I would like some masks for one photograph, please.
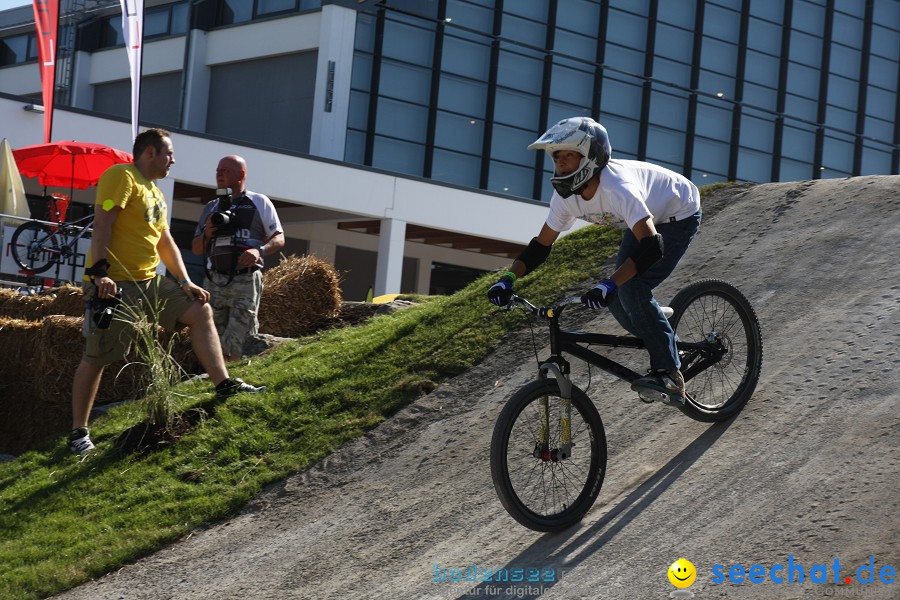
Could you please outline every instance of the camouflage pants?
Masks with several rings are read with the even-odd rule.
[[[212,281],[208,277],[204,279],[204,288],[210,292],[210,303],[214,313],[214,320],[223,352],[227,356],[241,356],[244,343],[247,337],[258,333],[258,309],[263,285],[262,271],[258,270],[253,272],[237,275],[228,284],[228,275],[211,272]]]

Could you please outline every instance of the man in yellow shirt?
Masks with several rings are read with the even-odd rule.
[[[153,181],[166,177],[175,160],[170,133],[160,129],[151,129],[138,134],[133,147],[134,164],[113,166],[101,176],[98,186],[91,245],[87,260],[92,266],[85,270],[85,301],[100,304],[107,303],[121,293],[121,303],[138,311],[151,312],[151,318],[167,329],[176,329],[183,325],[190,327],[192,348],[214,384],[218,396],[225,397],[240,393],[256,393],[266,391],[264,386],[256,387],[229,376],[220,347],[207,291],[190,281],[180,251],[169,231],[166,200]],[[71,450],[80,456],[94,448],[86,426],[105,366],[126,356],[132,343],[132,325],[122,318],[102,319],[88,313],[86,317],[86,348],[75,374],[72,393],[73,427],[68,443]],[[179,282],[160,276],[156,271],[160,261]]]

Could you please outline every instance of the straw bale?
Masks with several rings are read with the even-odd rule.
[[[83,317],[52,315],[40,322],[0,319],[0,343],[5,347],[15,344],[19,350],[0,363],[3,381],[16,381],[14,386],[0,394],[0,452],[19,454],[52,437],[64,434],[71,427],[71,389],[75,371],[80,361],[85,346],[82,331]],[[119,400],[139,398],[143,395],[146,367],[138,363],[133,350],[127,360],[114,363],[105,368],[94,404],[99,405]],[[189,375],[199,372],[199,364],[191,349],[187,329],[179,333],[166,332],[160,328],[161,343],[167,348],[172,335],[178,335],[172,346],[172,354]]]
[[[19,319],[38,321],[46,315],[53,298],[45,295],[26,295],[12,289],[2,288],[0,291],[0,316],[4,316]]]
[[[85,307],[82,288],[66,282],[63,286],[46,290],[45,294],[50,295],[52,300],[47,309],[47,315],[60,315],[76,317],[84,315]]]
[[[0,363],[0,452],[19,453],[18,446],[11,442],[10,434],[14,433],[14,426],[18,421],[21,414],[21,404],[34,389],[35,373],[34,363],[40,338],[40,330],[42,326],[40,322],[0,317],[0,348],[5,348]]]
[[[332,265],[313,256],[300,256],[292,255],[283,259],[279,265],[265,272],[263,280],[264,288],[259,310],[259,332],[280,337],[296,337],[310,333],[323,323],[338,316],[341,309],[340,278]]]

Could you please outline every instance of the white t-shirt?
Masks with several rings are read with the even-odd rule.
[[[565,198],[554,192],[550,202],[550,210],[546,223],[551,229],[560,232],[570,229],[578,218],[594,223],[632,228],[639,221],[649,216],[655,224],[681,220],[695,214],[700,208],[700,197],[698,188],[684,176],[663,167],[640,161],[611,159],[601,172],[597,191],[591,199],[587,200],[577,193]]]

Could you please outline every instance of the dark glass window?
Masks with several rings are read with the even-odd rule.
[[[104,18],[101,26],[100,43],[100,48],[112,47],[124,44],[124,38],[122,28],[122,18],[121,14],[116,14]]]
[[[538,123],[540,104],[540,98],[536,96],[522,93],[498,87],[495,102],[495,122],[515,126],[526,129],[531,128],[538,129],[542,124]]]
[[[656,31],[655,51],[657,55],[668,59],[680,61],[686,63],[690,63],[692,59],[693,39],[693,33],[690,31],[674,27],[665,23],[658,23]]]
[[[748,47],[754,49],[773,54],[780,54],[781,39],[782,31],[780,26],[770,22],[751,17],[748,24]]]
[[[492,191],[525,197],[531,197],[533,184],[533,168],[492,160],[490,166],[488,189]]]
[[[503,37],[518,42],[537,47],[544,47],[546,42],[546,12],[542,22],[512,16],[507,14],[503,16],[502,33]],[[510,5],[519,6],[524,6],[532,3],[521,3],[509,3]]]
[[[744,114],[741,118],[740,145],[742,146],[762,151],[771,151],[774,140],[774,123],[771,119],[761,118],[750,115]],[[758,179],[751,179],[755,181],[762,181]]]
[[[541,60],[510,51],[502,51],[499,58],[498,84],[534,94],[539,94],[542,88],[543,64]]]
[[[687,123],[688,103],[686,98],[677,96],[665,92],[653,91],[651,98],[651,106],[650,117],[653,124],[683,131]]]
[[[771,173],[771,154],[767,152],[761,152],[745,148],[740,148],[739,152],[736,178],[739,180],[761,183],[770,181]]]
[[[384,57],[397,59],[401,61],[418,64],[430,68],[432,61],[434,37],[433,32],[416,25],[401,22],[392,19],[385,22],[385,32],[382,51]],[[411,48],[416,48],[415,52],[411,52]]]
[[[658,19],[660,24],[664,23],[689,30],[693,30],[695,17],[694,3],[668,2],[660,2],[658,8]]]
[[[493,13],[490,8],[479,6],[465,0],[447,0],[446,17],[450,19],[451,26],[446,29],[448,33],[453,32],[460,36],[464,33],[459,30],[454,31],[454,27],[459,26],[485,33],[491,33],[493,26]]]
[[[648,130],[648,147],[647,152],[649,161],[659,164],[665,163],[667,165],[682,165],[684,162],[684,155],[685,137],[683,131],[679,131],[655,126],[650,126]]]
[[[557,4],[556,24],[558,29],[555,39],[559,39],[563,29],[596,39],[600,17],[600,3],[587,0],[569,0]]]
[[[441,80],[438,107],[444,109],[482,119],[484,118],[487,95],[487,84],[451,75],[442,75]]]
[[[800,179],[808,179],[810,176],[810,165],[814,159],[815,137],[814,132],[810,129],[800,129],[790,126],[785,126],[783,133],[782,154],[787,157],[803,161],[807,163],[807,173]]]
[[[534,158],[533,151],[527,150],[527,146],[533,142],[538,136],[534,131],[515,128],[495,124],[493,128],[493,135],[491,153],[492,158],[501,160],[520,165],[530,165]]]
[[[480,155],[482,147],[482,141],[484,133],[484,125],[483,121],[456,114],[449,113],[444,111],[438,111],[436,120],[435,145],[444,148],[476,155]]]
[[[435,148],[434,152],[431,178],[440,181],[479,188],[481,157]]]
[[[265,16],[289,11],[293,11],[297,9],[297,4],[296,0],[257,0],[256,12],[257,16]]]
[[[602,113],[613,114],[636,119],[640,118],[642,90],[638,85],[623,82],[615,79],[606,78],[603,85],[600,109]]]
[[[647,18],[643,17],[611,8],[609,11],[609,17],[607,27],[607,41],[619,44],[625,47],[637,49],[641,49],[646,48]]]
[[[431,70],[416,66],[399,64],[395,61],[383,60],[381,66],[380,93],[385,96],[423,104],[428,104],[431,78]]]
[[[37,59],[37,52],[36,37],[34,33],[11,36],[0,39],[0,66],[19,64],[24,63],[28,61]]]
[[[442,70],[484,81],[488,78],[490,58],[490,48],[484,43],[464,39],[448,34],[443,40]]]
[[[556,64],[552,70],[550,93],[552,98],[583,106],[591,106],[593,94],[594,76],[593,72],[569,68]]]
[[[852,170],[854,151],[854,145],[852,140],[848,138],[838,138],[827,134],[824,141],[822,162],[825,169],[822,173],[823,177],[840,177],[849,176]]]
[[[418,143],[424,144],[427,127],[427,107],[382,97],[379,101],[378,108],[376,129],[377,133]]]
[[[418,176],[422,175],[424,163],[424,146],[420,143],[412,143],[375,135],[373,159],[373,167]]]
[[[635,158],[637,154],[637,150],[640,129],[638,121],[621,117],[617,115],[606,113],[603,108],[600,117],[600,121],[607,130],[613,150],[613,157],[620,158]]]

